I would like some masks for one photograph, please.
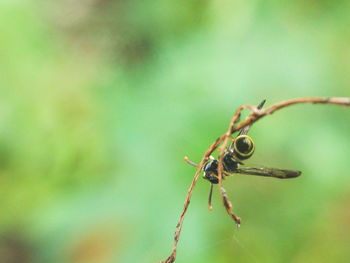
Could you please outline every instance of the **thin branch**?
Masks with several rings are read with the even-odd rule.
[[[235,124],[238,120],[240,116],[241,111],[237,111],[231,121],[228,129],[224,136],[223,142],[220,148],[220,152],[218,160],[218,173],[219,185],[223,201],[224,206],[227,212],[235,221],[237,226],[239,227],[241,222],[241,219],[234,214],[231,210],[232,206],[231,202],[228,199],[228,197],[224,188],[223,187],[222,183],[223,165],[223,158],[226,147],[232,133],[233,128]],[[247,124],[246,127],[248,126]]]
[[[170,263],[175,262],[177,245],[179,238],[182,226],[185,214],[189,205],[191,196],[199,175],[201,171],[203,166],[209,158],[209,157],[213,151],[217,148],[221,141],[223,136],[221,136],[213,143],[209,147],[198,166],[197,170],[194,177],[187,194],[185,201],[183,210],[180,216],[180,219],[177,225],[176,230],[174,236],[174,243],[173,250],[170,256],[164,261],[162,261],[166,263]]]
[[[222,185],[223,164],[222,166],[223,157],[228,141],[233,133],[245,127],[250,126],[260,119],[267,115],[273,114],[275,111],[291,105],[305,103],[310,103],[333,104],[346,106],[350,106],[350,98],[340,97],[322,98],[306,97],[304,98],[299,98],[283,101],[275,104],[265,109],[259,109],[259,106],[257,107],[250,105],[242,105],[237,109],[230,122],[228,130],[224,134],[219,137],[210,145],[202,158],[201,162],[197,165],[185,158],[185,161],[191,165],[196,166],[197,170],[194,177],[187,194],[186,197],[183,210],[180,216],[180,219],[177,225],[174,237],[174,244],[172,252],[168,258],[164,261],[160,261],[163,263],[173,263],[176,258],[176,252],[180,234],[185,214],[189,205],[191,196],[199,175],[204,165],[208,160],[212,152],[222,143],[219,149],[220,151],[218,162],[218,172],[219,184],[224,206],[227,212],[235,221],[238,227],[240,225],[241,219],[231,212],[232,205],[228,198],[225,190]],[[241,113],[243,109],[250,109],[250,114],[246,119],[238,124]]]

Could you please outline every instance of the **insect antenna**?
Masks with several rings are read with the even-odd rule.
[[[185,156],[184,159],[187,163],[195,167],[199,167],[197,166],[199,165],[189,160],[187,156]]]

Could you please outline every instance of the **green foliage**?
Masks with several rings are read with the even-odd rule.
[[[182,160],[186,154],[193,161],[199,160],[211,142],[224,132],[235,109],[243,103],[256,104],[266,97],[268,104],[295,97],[308,96],[350,96],[349,59],[349,3],[345,1],[234,1],[110,1],[46,1],[22,3],[15,1],[2,1],[0,7],[0,262],[89,262],[156,262],[167,257],[172,248],[173,233],[195,170]],[[350,228],[349,206],[350,202],[348,158],[350,154],[350,109],[329,105],[300,105],[280,111],[258,122],[250,131],[257,147],[251,162],[267,166],[302,170],[301,178],[288,181],[238,175],[224,181],[235,211],[242,219],[242,226],[238,231],[223,209],[218,189],[214,189],[213,212],[207,211],[208,183],[200,178],[194,191],[179,243],[177,262],[344,262],[349,258]]]

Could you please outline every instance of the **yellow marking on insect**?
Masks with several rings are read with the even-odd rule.
[[[237,153],[243,157],[248,157],[252,155],[255,149],[255,145],[251,137],[247,135],[241,135],[237,137],[234,144],[233,145],[234,149]],[[245,139],[245,141],[249,146],[248,150],[251,146],[251,150],[247,153],[244,153],[238,150],[237,145],[237,141],[243,139]],[[241,159],[240,157],[239,159]]]

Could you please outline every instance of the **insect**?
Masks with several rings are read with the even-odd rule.
[[[287,106],[304,103],[312,103],[333,104],[337,105],[350,106],[350,98],[335,97],[323,98],[312,97],[310,98],[306,97],[304,98],[299,98],[283,101],[272,105],[264,110],[262,110],[265,100],[256,107],[246,104],[242,105],[237,109],[230,122],[228,130],[214,141],[208,148],[204,154],[199,164],[194,163],[185,156],[184,160],[189,164],[197,168],[197,169],[185,199],[184,206],[179,219],[174,236],[174,244],[172,252],[165,261],[160,261],[163,263],[173,263],[176,258],[177,247],[181,230],[186,212],[190,203],[191,196],[199,175],[202,170],[204,173],[204,178],[208,180],[211,184],[211,188],[209,196],[209,209],[211,209],[211,200],[213,185],[219,184],[224,206],[229,216],[236,221],[237,228],[240,225],[241,219],[232,213],[232,205],[228,197],[220,179],[224,179],[227,176],[237,173],[250,175],[254,175],[284,179],[297,177],[301,175],[301,171],[261,167],[247,167],[243,166],[243,161],[249,158],[253,155],[255,147],[252,138],[247,135],[250,126],[263,117],[271,114]],[[240,122],[239,118],[242,110],[247,108],[250,109],[250,114],[244,121]],[[222,157],[221,163],[209,155],[220,146],[220,158]],[[239,131],[238,137],[234,138],[227,149],[226,147],[228,142],[232,135],[235,131]],[[218,177],[219,165],[221,172],[221,178]]]
[[[293,178],[300,176],[301,172],[296,170],[290,170],[274,168],[260,167],[248,167],[242,166],[244,160],[249,159],[253,155],[255,148],[255,144],[251,137],[247,135],[247,134],[251,126],[245,126],[239,133],[237,137],[233,139],[228,148],[224,151],[222,166],[223,164],[223,177],[232,175],[237,173],[241,174],[271,177],[282,179],[286,179]],[[203,170],[203,178],[209,181],[211,184],[209,196],[208,206],[210,210],[212,209],[211,205],[211,201],[213,186],[214,184],[218,184],[219,180],[218,175],[218,161],[214,157],[210,156],[210,160],[204,165]],[[259,104],[257,108],[260,109],[264,106],[265,100]]]

